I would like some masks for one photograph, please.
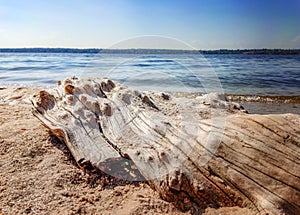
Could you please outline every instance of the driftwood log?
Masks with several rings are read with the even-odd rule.
[[[236,206],[247,207],[261,214],[300,214],[300,116],[291,114],[277,115],[248,115],[239,104],[226,101],[223,95],[209,94],[194,98],[182,97],[175,97],[164,93],[142,92],[130,89],[116,82],[106,79],[77,79],[73,78],[59,82],[57,87],[48,91],[42,91],[32,98],[35,116],[58,137],[65,142],[80,167],[91,166],[114,176],[129,180],[147,180],[152,188],[158,191],[163,199],[177,204],[181,209],[189,209],[193,204],[203,208],[208,207]]]

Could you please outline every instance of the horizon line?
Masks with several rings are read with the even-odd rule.
[[[68,47],[19,47],[15,48],[9,47],[0,47],[0,50],[9,50],[28,49],[49,49],[47,50],[56,49],[75,50],[161,50],[180,51],[227,51],[242,51],[247,50],[251,51],[258,50],[300,50],[300,48],[234,48],[232,49],[228,48],[208,49],[182,49],[162,48],[101,48],[91,47],[87,48],[73,47],[72,48]]]

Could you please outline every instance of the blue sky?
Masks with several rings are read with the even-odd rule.
[[[0,47],[72,47],[87,48],[91,47],[102,48],[108,48],[120,41],[135,37],[146,35],[157,35],[175,38],[183,41],[198,49],[214,49],[227,48],[231,49],[246,48],[300,48],[300,0],[175,0],[56,0],[0,0]]]

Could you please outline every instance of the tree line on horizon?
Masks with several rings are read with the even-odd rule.
[[[0,53],[85,53],[89,54],[106,53],[115,54],[113,53],[138,54],[193,54],[197,53],[206,54],[240,54],[251,55],[255,54],[259,55],[263,54],[276,55],[300,55],[300,49],[230,49],[208,50],[188,50],[154,49],[110,49],[88,48],[81,49],[79,48],[0,48]]]

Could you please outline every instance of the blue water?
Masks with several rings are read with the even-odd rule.
[[[58,80],[74,76],[83,78],[90,77],[108,77],[129,86],[137,89],[146,90],[182,92],[222,92],[230,94],[281,95],[300,95],[300,56],[294,55],[287,56],[283,55],[211,55],[181,54],[175,55],[167,54],[163,55],[155,54],[139,55],[129,54],[81,54],[59,53],[0,53],[0,87],[11,87],[26,86],[47,87],[55,86]]]

